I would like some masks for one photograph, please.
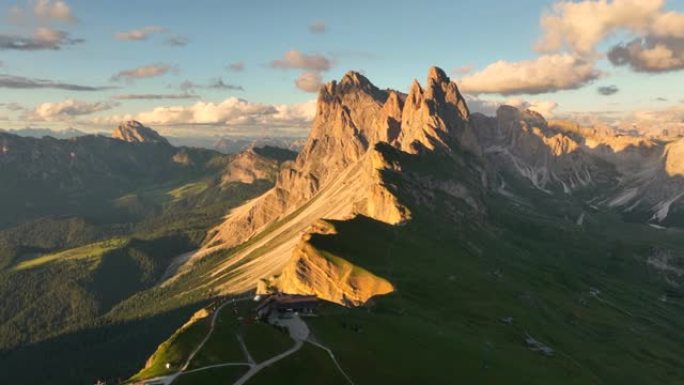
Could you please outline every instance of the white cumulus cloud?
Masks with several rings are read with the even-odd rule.
[[[77,20],[73,15],[69,6],[65,1],[38,0],[34,1],[33,10],[35,15],[39,18],[47,20],[51,20],[72,23]]]
[[[8,14],[10,21],[16,24],[34,24],[37,22],[52,22],[75,23],[79,20],[74,16],[70,7],[65,1],[60,0],[56,1],[50,0],[29,0],[27,6],[23,6],[15,5],[9,8]]]
[[[111,79],[115,81],[126,80],[130,80],[144,78],[149,78],[154,77],[161,76],[167,73],[172,70],[172,66],[165,64],[152,64],[154,65],[149,65],[121,71],[114,75]]]
[[[316,72],[310,71],[303,72],[296,80],[295,83],[296,87],[306,92],[318,92],[322,84],[322,80],[320,75]]]
[[[123,32],[117,32],[114,37],[118,40],[127,41],[134,41],[147,40],[150,35],[156,33],[163,32],[164,30],[162,27],[153,25],[154,26],[148,26]]]
[[[82,43],[84,39],[76,39],[70,38],[67,32],[46,27],[39,27],[34,30],[32,35],[28,36],[8,34],[0,34],[0,50],[17,50],[24,51],[47,50],[58,50],[66,46]]]
[[[471,112],[476,113],[481,113],[485,115],[492,116],[496,115],[496,110],[503,105],[507,105],[515,107],[522,110],[529,109],[537,112],[541,114],[546,118],[552,117],[556,108],[558,107],[558,102],[547,100],[527,100],[519,98],[511,98],[503,100],[497,100],[483,99],[476,96],[466,95],[466,101]]]
[[[664,72],[684,69],[684,38],[650,38],[636,39],[626,44],[620,44],[613,47],[608,53],[608,57],[612,64],[619,66],[626,65],[638,72]]]
[[[566,49],[577,54],[586,56],[595,53],[596,46],[606,38],[619,32],[625,32],[637,37],[684,37],[684,13],[670,12],[664,12],[665,0],[586,0],[578,2],[568,1],[561,1],[554,4],[550,11],[545,13],[541,18],[540,24],[543,30],[543,35],[536,45],[537,50],[546,53],[553,53]]]
[[[327,71],[332,67],[333,61],[325,56],[316,54],[306,54],[296,50],[290,50],[285,53],[282,59],[272,60],[271,67],[279,69],[299,69],[313,71]]]
[[[532,60],[516,62],[499,61],[489,65],[481,71],[465,77],[458,82],[462,91],[473,94],[490,93],[496,93],[504,95],[523,94],[537,94],[578,88],[598,78],[600,74],[594,67],[593,63],[565,54],[545,55]]]
[[[325,33],[327,30],[327,25],[324,21],[320,20],[319,20],[312,22],[309,27],[311,33]]]
[[[116,106],[118,103],[106,102],[90,102],[71,99],[67,99],[59,102],[48,102],[40,104],[32,110],[26,112],[22,118],[32,121],[46,121],[50,122],[63,121],[68,121],[78,116],[91,114],[97,112],[108,110]]]
[[[219,102],[200,101],[187,105],[161,106],[134,115],[119,115],[94,118],[92,122],[100,124],[114,124],[123,120],[134,119],[152,125],[172,125],[176,126],[193,125],[224,126],[236,126],[267,130],[276,127],[307,129],[316,112],[316,100],[298,104],[282,105],[274,105],[249,102],[243,99],[232,97]]]

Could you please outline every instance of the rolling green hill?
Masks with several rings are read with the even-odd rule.
[[[273,184],[272,171],[282,160],[293,157],[291,152],[260,148],[256,167],[264,167],[263,176],[247,183],[222,181],[222,176],[239,155],[225,155],[209,150],[178,148],[162,143],[133,143],[102,137],[81,137],[67,140],[22,138],[0,133],[8,150],[0,160],[0,177],[4,182],[0,188],[2,217],[0,227],[0,362],[2,382],[25,383],[45,382],[70,383],[91,371],[86,368],[74,368],[74,377],[59,374],[63,365],[79,357],[77,346],[85,349],[93,338],[123,349],[132,337],[148,349],[180,324],[198,305],[174,310],[148,319],[132,316],[114,320],[107,315],[118,305],[140,292],[153,287],[173,271],[182,255],[197,248],[209,228],[217,223],[231,208],[263,192]],[[26,353],[32,363],[45,369],[36,379],[26,374]],[[85,351],[82,359],[88,357],[94,368],[102,366]],[[159,330],[153,333],[145,332],[150,326]],[[145,356],[140,352],[136,361]]]

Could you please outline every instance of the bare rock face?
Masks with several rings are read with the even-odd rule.
[[[247,184],[251,184],[258,180],[267,180],[272,178],[277,172],[278,163],[274,160],[266,158],[256,153],[253,148],[251,148],[235,155],[232,160],[226,168],[221,178],[221,184],[224,185],[237,182]]]
[[[154,130],[143,125],[139,122],[132,120],[130,121],[122,122],[111,136],[115,139],[133,143],[154,143],[169,144],[166,138],[163,137]]]
[[[452,218],[467,212],[478,216],[486,211],[480,196],[484,190],[491,189],[517,200],[508,189],[537,189],[549,194],[575,194],[583,191],[593,194],[589,205],[630,210],[641,207],[654,221],[661,222],[668,217],[671,206],[684,199],[683,144],[674,142],[669,144],[629,137],[561,122],[549,122],[536,112],[502,105],[495,118],[470,113],[458,88],[440,68],[430,68],[424,86],[414,80],[408,93],[379,89],[361,74],[349,71],[339,82],[333,81],[322,87],[318,97],[317,111],[310,134],[297,158],[283,163],[277,173],[275,187],[259,197],[231,211],[224,222],[210,231],[203,246],[180,272],[189,271],[195,262],[218,251],[235,248],[234,252],[209,274],[205,284],[222,294],[239,293],[259,286],[259,292],[278,291],[316,295],[324,299],[346,305],[360,305],[373,296],[394,291],[391,283],[342,259],[316,249],[311,237],[329,231],[320,219],[345,220],[361,214],[390,225],[402,225],[415,215],[398,197],[390,175],[400,178],[403,198],[415,206],[431,210],[439,196],[446,194],[465,204],[449,209]],[[451,159],[465,177],[452,179],[413,170],[412,162],[429,153],[437,156],[426,159]],[[256,159],[247,152],[226,175],[225,180],[247,182],[260,178],[250,172]],[[528,182],[507,184],[513,177]]]
[[[414,153],[421,148],[434,149],[439,146],[448,151],[450,142],[461,140],[476,153],[480,150],[477,141],[468,124],[468,111],[455,83],[451,82],[441,69],[433,68],[428,73],[428,87],[425,93],[416,81],[409,96],[393,91],[380,90],[361,74],[349,71],[339,82],[333,81],[325,85],[319,94],[317,112],[309,138],[295,161],[286,163],[281,170],[275,188],[251,204],[249,208],[239,208],[220,226],[215,229],[209,245],[229,247],[243,242],[268,224],[296,210],[352,167],[366,168],[367,186],[376,186],[363,190],[365,195],[345,209],[345,216],[361,213],[387,223],[399,223],[408,218],[407,210],[402,208],[391,210],[384,204],[392,199],[387,198],[382,189],[382,182],[372,168],[382,166],[373,162],[372,149],[376,143],[385,142],[399,149]],[[381,205],[371,196],[383,197]]]
[[[291,259],[285,266],[279,275],[260,281],[256,292],[260,294],[265,294],[276,290],[296,294],[314,294],[319,297],[344,305],[357,306],[364,303],[374,296],[386,294],[394,291],[393,285],[387,280],[376,275],[337,256],[321,254],[309,241],[312,233],[334,233],[332,226],[325,222],[319,220],[301,240],[293,250]]]
[[[352,268],[345,263],[333,264],[323,259],[305,240],[318,219],[347,219],[360,214],[397,226],[412,218],[410,210],[402,204],[383,180],[383,171],[397,168],[375,148],[380,142],[413,155],[422,151],[451,151],[454,145],[481,157],[480,147],[469,123],[469,113],[462,95],[441,69],[435,67],[429,70],[425,90],[415,81],[408,95],[392,90],[381,90],[359,73],[349,72],[339,82],[333,81],[322,87],[318,97],[317,113],[309,136],[297,158],[282,165],[274,188],[258,198],[232,211],[224,222],[209,233],[204,247],[192,258],[191,262],[219,250],[236,246],[260,234],[211,275],[214,281],[221,282],[220,291],[224,293],[237,292],[253,288],[261,279],[269,279],[279,290],[302,293],[315,293],[325,299],[343,304],[361,304],[370,296],[391,291],[391,284],[371,273],[356,277],[340,273]],[[327,272],[319,277],[306,277],[303,270]],[[324,277],[347,277],[343,280],[327,281]]]
[[[346,305],[359,305],[373,296],[393,291],[392,284],[384,279],[316,249],[310,240],[312,235],[321,232],[320,219],[345,220],[361,214],[390,225],[402,225],[415,215],[395,194],[395,186],[386,179],[387,175],[401,175],[403,197],[428,210],[440,194],[448,194],[465,204],[451,213],[455,217],[465,209],[477,215],[485,211],[478,194],[490,188],[515,199],[509,188],[534,188],[549,194],[572,194],[590,190],[595,196],[589,204],[626,210],[642,208],[653,221],[661,222],[667,218],[672,205],[684,199],[684,181],[681,143],[664,144],[640,138],[625,137],[562,122],[549,122],[536,112],[502,105],[495,118],[470,113],[458,88],[440,68],[430,68],[424,87],[415,80],[407,93],[379,89],[359,73],[349,72],[339,82],[333,81],[323,86],[318,96],[317,113],[309,136],[296,159],[283,163],[277,173],[275,188],[230,212],[224,222],[210,231],[203,246],[191,259],[185,271],[189,270],[196,261],[214,252],[241,246],[212,273],[206,285],[224,294],[240,292],[259,286],[260,291],[276,290],[304,294],[315,294],[324,299]],[[416,159],[429,152],[450,157],[465,165],[467,156],[477,159],[463,168],[474,172],[469,180],[448,180],[401,171],[401,163],[388,154],[401,154],[402,159]],[[245,153],[242,167],[239,162],[225,176],[226,180],[248,182],[261,176],[251,174],[253,155]],[[512,178],[526,180],[529,184],[510,183]],[[481,180],[474,182],[476,172]]]
[[[516,175],[528,180],[533,187],[547,193],[573,194],[587,188],[595,189],[591,203],[595,207],[621,210],[626,213],[642,212],[642,219],[657,223],[665,222],[672,210],[673,205],[684,204],[684,140],[680,140],[667,143],[642,137],[621,135],[608,130],[583,127],[571,122],[563,121],[548,122],[539,114],[533,111],[522,111],[510,106],[503,106],[498,109],[496,118],[475,115],[471,121],[484,150],[491,175],[498,175],[501,180],[497,181],[501,193],[508,194],[505,175]]]
[[[496,118],[476,117],[475,122],[478,136],[490,165],[496,168],[502,168],[526,178],[535,188],[549,193],[555,189],[568,193],[574,190],[588,185],[592,180],[596,165],[594,160],[581,156],[578,152],[580,145],[576,139],[549,126],[546,120],[538,113],[528,110],[521,111],[512,106],[501,106],[497,111]]]
[[[684,138],[682,138],[670,143],[668,143],[664,151],[665,163],[665,170],[669,176],[679,176],[684,177]]]
[[[453,140],[459,141],[462,146],[475,153],[479,152],[479,146],[472,132],[468,126],[469,112],[464,99],[458,90],[457,85],[451,81],[441,69],[434,67],[429,70],[425,90],[416,80],[412,84],[403,109],[401,119],[401,133],[398,140],[399,147],[404,151],[414,153],[422,146],[432,150],[438,146],[449,147]]]

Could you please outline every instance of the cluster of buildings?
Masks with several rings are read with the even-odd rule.
[[[261,300],[255,310],[258,319],[266,320],[273,316],[280,318],[287,318],[297,314],[304,314],[302,315],[312,314],[316,309],[318,305],[318,298],[314,295],[302,295],[279,293],[275,293],[259,299]]]

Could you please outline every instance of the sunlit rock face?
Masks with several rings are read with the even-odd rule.
[[[154,130],[144,125],[137,121],[132,120],[130,121],[122,122],[112,134],[112,138],[133,143],[155,143],[170,144],[167,140]]]
[[[326,222],[318,221],[300,241],[292,251],[291,258],[283,268],[281,273],[276,276],[261,280],[257,288],[259,295],[277,291],[295,294],[314,294],[329,301],[348,306],[356,306],[365,303],[372,297],[390,293],[395,289],[389,281],[347,261],[340,257],[324,253],[318,250],[309,242],[311,235],[320,233],[327,234],[334,233],[334,228]]]
[[[228,247],[240,244],[271,222],[292,212],[344,175],[359,174],[350,171],[354,168],[362,169],[363,188],[359,192],[343,191],[339,193],[354,195],[345,208],[334,209],[343,218],[360,213],[384,222],[395,224],[407,219],[411,214],[384,190],[379,171],[385,167],[381,156],[374,153],[374,145],[382,141],[407,152],[415,152],[422,148],[434,149],[438,146],[447,148],[452,141],[461,140],[478,152],[477,140],[467,123],[468,110],[455,84],[439,68],[432,68],[429,72],[425,91],[416,81],[409,95],[389,90],[380,90],[358,72],[348,72],[339,83],[334,81],[323,86],[319,94],[317,112],[310,135],[303,149],[294,162],[286,163],[280,172],[275,188],[245,208],[238,209],[221,225],[215,229],[209,245]]]
[[[237,182],[247,184],[251,184],[258,180],[269,180],[277,171],[277,161],[266,158],[256,153],[252,147],[235,155],[224,171],[221,177],[221,184],[224,185]]]
[[[684,138],[682,138],[670,143],[666,146],[664,154],[665,158],[665,169],[668,175],[673,177],[678,176],[684,177]]]
[[[527,110],[522,111],[510,106],[501,106],[494,118],[476,114],[470,119],[485,153],[490,176],[498,176],[493,184],[503,193],[510,194],[511,178],[522,177],[535,188],[549,194],[592,194],[585,199],[593,206],[619,210],[625,213],[641,212],[640,217],[659,223],[665,221],[674,205],[681,205],[684,194],[684,147],[681,139],[669,143],[641,137],[621,135],[608,130],[581,127],[571,122],[563,121],[548,122],[536,112]]]
[[[667,220],[684,195],[684,179],[682,175],[682,145],[618,135],[561,121],[549,122],[537,112],[502,105],[494,118],[471,113],[457,87],[439,68],[430,68],[424,86],[415,81],[407,94],[393,90],[379,89],[359,73],[349,72],[339,81],[326,83],[319,92],[316,114],[309,137],[295,160],[284,163],[277,172],[275,188],[230,212],[222,223],[209,232],[203,246],[191,259],[184,271],[206,256],[222,250],[236,250],[212,272],[206,285],[225,294],[253,289],[260,281],[260,289],[315,294],[324,299],[346,305],[360,305],[371,297],[393,291],[393,284],[342,259],[331,258],[315,248],[309,237],[321,230],[315,225],[320,219],[347,220],[360,214],[390,225],[401,225],[415,217],[414,207],[399,199],[398,192],[422,209],[435,209],[435,197],[447,194],[465,204],[447,214],[456,217],[464,210],[486,216],[482,195],[494,192],[512,199],[536,190],[552,195],[573,196],[598,209],[638,212],[645,220],[661,223]],[[421,161],[433,155],[444,156],[454,162],[444,166],[460,168],[470,176],[451,174],[449,178],[405,172],[397,158]],[[261,176],[248,173],[253,158],[246,152],[243,166],[230,171],[226,177],[232,180],[247,182]],[[387,175],[399,176],[403,184],[400,191]]]
[[[392,284],[370,273],[359,275],[341,274],[346,271],[361,271],[347,262],[334,264],[321,258],[304,240],[314,223],[320,219],[348,219],[360,214],[391,225],[399,225],[411,219],[412,213],[396,196],[382,176],[385,171],[399,172],[397,165],[387,159],[376,147],[380,143],[409,154],[418,154],[424,151],[449,151],[456,145],[477,157],[481,155],[481,149],[469,123],[469,112],[462,95],[440,68],[429,69],[425,88],[415,81],[408,95],[392,90],[381,90],[359,73],[349,72],[339,82],[333,81],[323,86],[319,93],[316,114],[310,134],[302,150],[294,161],[285,163],[281,168],[274,188],[258,198],[232,211],[223,223],[211,231],[203,248],[193,257],[193,262],[216,251],[233,247],[254,238],[244,250],[231,257],[212,277],[218,282],[230,272],[231,277],[220,286],[221,292],[233,292],[253,288],[260,279],[269,279],[275,289],[315,293],[325,299],[344,304],[361,304],[371,296],[392,291]],[[327,272],[323,275],[307,277],[302,271]],[[338,281],[324,280],[322,276],[346,278]],[[455,193],[464,193],[458,189],[449,188]],[[254,252],[261,253],[255,260]]]

